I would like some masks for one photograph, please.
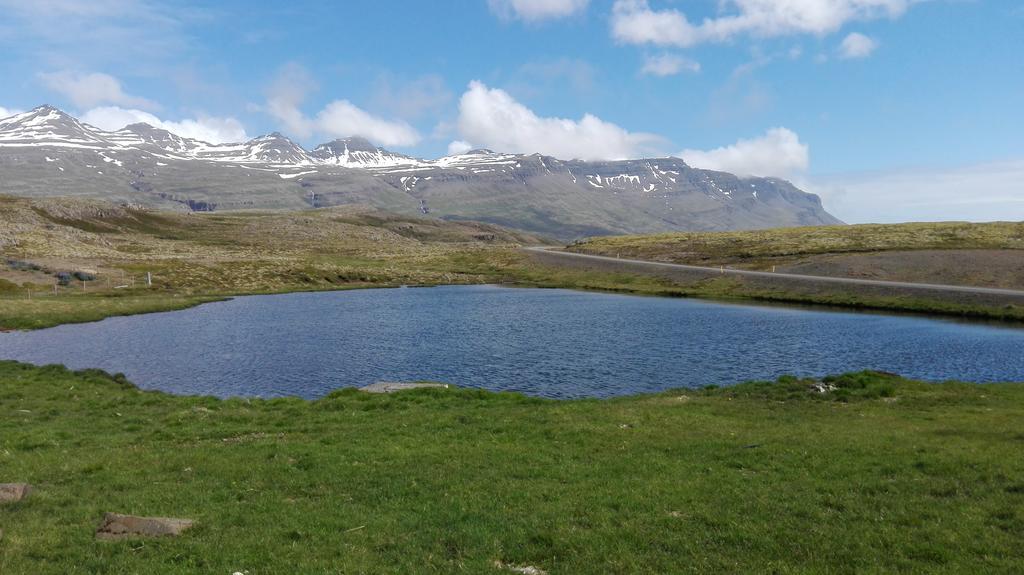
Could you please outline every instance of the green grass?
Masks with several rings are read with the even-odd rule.
[[[109,317],[178,310],[224,299],[217,296],[186,296],[171,294],[132,295],[115,293],[85,294],[65,294],[60,295],[37,296],[31,299],[21,296],[0,298],[0,329],[22,330],[39,329],[64,324],[96,321]]]
[[[1017,573],[1024,562],[1024,431],[1024,385],[925,384],[874,372],[829,378],[830,392],[813,391],[812,382],[793,378],[706,390],[686,390],[610,400],[552,401],[469,390],[421,390],[381,396],[342,389],[321,400],[222,400],[138,391],[120,376],[0,362],[0,481],[28,481],[37,487],[28,501],[0,507],[0,574],[138,573],[501,573],[493,564],[532,565],[554,574],[729,572],[818,573],[868,572]],[[95,541],[92,532],[105,511],[196,519],[199,525],[181,538],[112,543]]]

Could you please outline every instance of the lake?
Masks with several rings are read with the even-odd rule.
[[[866,369],[883,370],[925,380],[1024,381],[1024,329],[906,316],[854,313],[570,291],[479,286],[450,286],[249,296],[180,311],[108,319],[99,322],[0,334],[0,357],[38,364],[61,363],[75,369],[93,367],[124,373],[140,387],[182,394],[273,397],[282,396],[320,397],[337,388],[387,381],[434,380],[470,387],[510,391],[555,398],[604,397],[710,384],[724,385],[787,374],[817,376]]]

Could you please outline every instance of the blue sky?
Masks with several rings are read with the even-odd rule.
[[[107,129],[142,119],[184,134],[222,142],[278,130],[307,146],[356,133],[403,153],[432,158],[472,146],[588,159],[677,154],[696,166],[786,177],[824,197],[827,207],[847,221],[894,221],[916,219],[1024,219],[1024,7],[1015,0],[490,0],[339,2],[149,2],[141,0],[38,0],[31,2],[0,0],[1,114],[50,102]]]

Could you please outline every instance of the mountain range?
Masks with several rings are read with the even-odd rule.
[[[674,231],[746,229],[842,223],[823,209],[820,199],[779,178],[740,177],[727,173],[693,168],[675,157],[613,161],[563,160],[538,154],[510,154],[481,149],[430,161],[384,150],[357,136],[322,144],[309,151],[278,132],[234,144],[212,144],[180,136],[146,124],[134,124],[113,132],[95,128],[53,107],[45,106],[0,120],[0,193],[30,197],[79,196],[156,208],[201,211],[257,209],[304,209],[345,204],[365,204],[402,214],[420,214],[452,220],[478,220],[563,239],[594,235]]]

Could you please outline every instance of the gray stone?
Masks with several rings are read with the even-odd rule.
[[[425,388],[449,388],[448,384],[438,383],[417,383],[395,382],[379,382],[359,388],[362,391],[370,393],[390,393],[412,389]]]
[[[522,575],[547,575],[547,572],[534,566],[518,566],[504,563],[499,560],[494,562],[494,566],[499,569],[507,570]]]
[[[10,483],[8,484],[0,484],[0,503],[13,503],[21,501],[28,496],[32,489],[31,485],[22,483]]]
[[[106,513],[96,533],[96,539],[115,540],[140,537],[154,537],[177,536],[194,525],[192,520],[187,519],[152,517],[141,517],[111,513]]]
[[[836,390],[838,388],[830,383],[822,382],[816,382],[811,385],[811,389],[816,392],[822,394],[828,393]]]

